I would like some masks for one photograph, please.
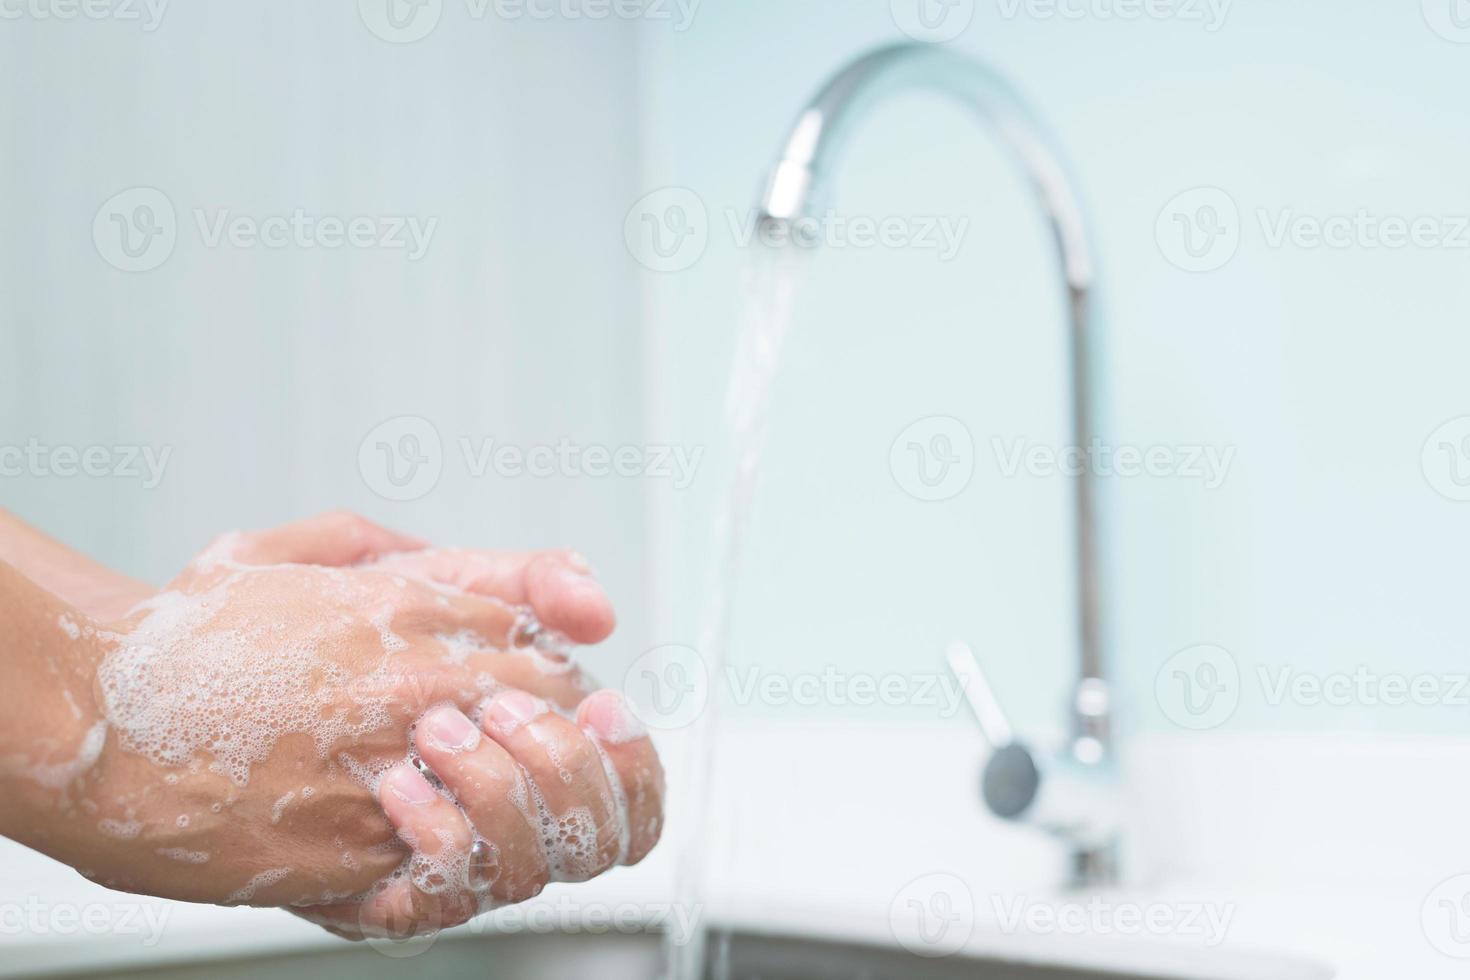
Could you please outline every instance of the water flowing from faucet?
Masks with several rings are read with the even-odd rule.
[[[708,808],[720,720],[717,678],[723,677],[746,527],[758,480],[772,392],[785,339],[808,256],[798,246],[770,247],[757,244],[749,255],[744,274],[744,301],[725,405],[725,423],[731,439],[735,469],[713,526],[711,579],[698,650],[711,681],[708,703],[692,729],[685,780],[680,797],[683,832],[675,899],[680,908],[701,910],[707,898],[706,879],[711,829]],[[670,933],[665,938],[665,972],[673,980],[692,980],[703,975],[709,931],[704,915],[697,914],[693,934],[687,938]],[[717,961],[714,976],[722,975]]]

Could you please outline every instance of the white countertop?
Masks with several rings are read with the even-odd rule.
[[[705,919],[752,929],[886,943],[905,933],[899,909],[914,890],[950,889],[965,952],[997,958],[1117,970],[1163,977],[1257,980],[1433,980],[1468,975],[1470,943],[1456,944],[1440,899],[1460,899],[1470,884],[1435,893],[1436,886],[1470,870],[1463,828],[1463,782],[1445,776],[1470,764],[1470,742],[1438,739],[1213,737],[1140,739],[1128,746],[1130,805],[1142,819],[1130,839],[1131,882],[1119,890],[1080,896],[1059,889],[1061,851],[1029,829],[995,822],[980,810],[974,787],[981,750],[956,728],[762,725],[731,729],[722,744],[708,869],[717,887],[706,896]],[[340,941],[281,911],[189,905],[107,891],[34,852],[0,841],[0,974],[12,975],[339,945]],[[672,834],[644,864],[585,884],[553,886],[532,904],[494,913],[461,929],[477,934],[515,928],[530,914],[574,924],[588,916],[667,914],[679,852]],[[672,777],[677,782],[679,740],[665,739]]]

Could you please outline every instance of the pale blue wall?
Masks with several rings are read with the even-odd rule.
[[[1445,420],[1470,413],[1467,249],[1269,248],[1255,211],[1445,217],[1470,213],[1470,135],[1460,123],[1470,49],[1435,34],[1416,4],[1235,3],[1218,31],[1175,19],[1128,22],[1004,17],[1008,4],[982,3],[956,46],[999,67],[1051,121],[1077,166],[1094,214],[1109,298],[1107,433],[1116,444],[1200,444],[1237,450],[1224,486],[1205,492],[1196,480],[1111,480],[1109,572],[1125,710],[1136,728],[1171,729],[1153,694],[1156,674],[1175,650],[1209,642],[1229,649],[1244,677],[1232,726],[1269,729],[1344,728],[1463,732],[1470,707],[1268,706],[1256,677],[1259,665],[1320,673],[1369,668],[1410,677],[1466,671],[1463,556],[1470,544],[1470,506],[1436,494],[1419,463],[1424,440]],[[946,265],[923,253],[827,253],[810,280],[785,363],[738,627],[740,660],[794,672],[836,663],[871,672],[937,670],[939,648],[952,634],[972,638],[1024,724],[1054,724],[1072,649],[1064,487],[1059,479],[1000,479],[988,449],[991,435],[1056,443],[1062,431],[1059,324],[1044,230],[996,152],[950,108],[918,97],[891,105],[855,140],[837,194],[848,213],[966,215],[974,224],[961,257]],[[646,96],[652,142],[645,189],[673,183],[697,191],[714,221],[706,254],[690,269],[661,277],[661,329],[673,388],[672,425],[696,442],[717,431],[720,377],[731,353],[740,254],[718,215],[747,207],[795,109],[832,68],[866,47],[902,39],[885,2],[704,2],[692,30],[644,32],[663,78]],[[909,421],[935,413],[964,418],[982,450],[973,484],[954,501],[920,505],[899,492],[886,468],[890,441]],[[1240,252],[1221,270],[1190,274],[1168,263],[1155,237],[1155,219],[1175,194],[1203,184],[1227,189],[1244,219]],[[698,506],[685,511],[682,566],[697,569],[706,554]],[[683,609],[697,606],[697,587],[688,576]]]
[[[582,446],[640,444],[644,417],[638,286],[619,229],[638,172],[635,24],[470,18],[465,3],[448,3],[434,32],[413,44],[391,44],[370,33],[355,3],[276,3],[169,5],[155,31],[120,21],[7,19],[0,30],[0,62],[11,68],[12,91],[0,104],[0,444],[146,444],[174,449],[163,483],[147,491],[136,480],[22,476],[0,479],[0,504],[134,574],[162,581],[221,529],[269,525],[327,508],[349,507],[448,544],[511,547],[578,546],[601,568],[624,616],[617,651],[650,646],[645,481],[560,475],[544,479],[470,475],[455,444],[460,437],[528,447],[569,439]],[[205,247],[194,226],[194,209],[242,214],[412,215],[439,220],[427,254],[414,262],[384,250]],[[376,424],[404,413],[430,418],[442,436],[445,459],[439,486],[412,502],[385,501],[359,475],[358,446]],[[172,255],[153,271],[124,273],[104,262],[92,240],[93,215],[112,194],[139,184],[164,190],[182,226]]]

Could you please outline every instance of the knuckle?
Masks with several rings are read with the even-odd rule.
[[[327,513],[326,522],[335,534],[354,544],[359,544],[365,542],[370,534],[371,526],[365,518],[353,512],[345,510],[338,510]]]

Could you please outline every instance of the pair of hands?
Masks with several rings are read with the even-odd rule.
[[[579,881],[642,858],[657,842],[662,824],[663,773],[652,745],[616,691],[591,691],[575,663],[525,640],[520,609],[529,608],[541,625],[579,643],[598,643],[614,628],[613,609],[581,557],[569,552],[506,553],[427,549],[425,543],[344,514],[329,514],[267,532],[225,535],[164,589],[117,618],[84,618],[74,630],[79,659],[97,668],[94,689],[74,698],[109,724],[97,760],[63,789],[36,845],[110,887],[194,901],[291,907],[294,912],[343,936],[402,935],[459,924],[485,908],[529,899],[552,880]],[[277,672],[294,677],[309,724],[282,724],[280,699],[260,696]],[[317,668],[278,658],[302,658],[306,650],[321,661]],[[94,716],[78,707],[77,731]],[[422,768],[405,761],[411,746]]]

